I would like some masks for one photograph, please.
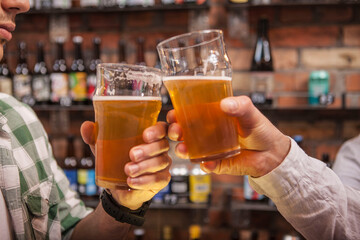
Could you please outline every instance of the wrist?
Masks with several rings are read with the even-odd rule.
[[[142,226],[145,220],[144,216],[150,204],[150,201],[144,202],[141,207],[135,210],[133,210],[124,206],[120,205],[116,200],[114,200],[110,193],[109,193],[105,190],[104,190],[100,197],[101,200],[101,204],[106,213],[115,219],[116,221],[131,224],[131,225]]]
[[[117,203],[122,206],[126,207],[132,210],[135,210],[139,208],[143,205],[144,202],[138,202],[130,201],[126,199],[125,198],[125,202],[123,199],[119,198],[118,194],[114,193],[117,191],[115,190],[106,189],[106,190],[116,202]]]

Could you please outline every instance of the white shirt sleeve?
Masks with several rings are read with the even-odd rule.
[[[360,191],[344,186],[336,174],[322,162],[316,159],[310,157],[291,139],[291,148],[289,153],[285,159],[279,166],[269,173],[259,178],[249,178],[250,185],[259,193],[264,194],[270,198],[275,204],[280,212],[289,223],[307,239],[313,240],[325,239],[329,240],[334,239],[360,239]]]

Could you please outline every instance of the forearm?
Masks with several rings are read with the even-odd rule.
[[[117,221],[106,213],[100,203],[95,210],[95,211],[90,214],[79,222],[76,226],[72,235],[71,239],[74,240],[78,239],[81,240],[85,239],[90,240],[95,239],[93,240],[104,239],[126,239],[129,231],[132,225],[126,223],[122,223]]]

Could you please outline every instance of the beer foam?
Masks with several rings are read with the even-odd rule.
[[[231,77],[221,76],[170,76],[168,77],[163,77],[163,81],[181,80],[214,80],[231,81],[232,79]]]
[[[147,96],[93,96],[93,101],[117,101],[121,100],[132,101],[161,101],[161,97]]]

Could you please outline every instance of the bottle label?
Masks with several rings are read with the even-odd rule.
[[[79,190],[78,189],[77,178],[77,170],[75,169],[64,169],[64,172],[70,183],[70,188],[75,191]]]
[[[12,79],[8,77],[2,76],[0,76],[0,91],[7,94],[12,95]]]
[[[52,6],[54,7],[52,8],[58,8],[67,9],[71,8],[71,0],[53,0]]]
[[[95,183],[95,169],[89,169],[87,173],[87,178],[86,191],[86,195],[88,196],[92,196],[97,194],[97,187]]]
[[[92,99],[94,92],[96,88],[96,75],[94,74],[89,74],[87,77],[87,97],[88,99]]]
[[[46,101],[50,100],[50,79],[48,75],[37,75],[33,76],[33,95],[36,101]]]
[[[83,7],[98,7],[99,5],[99,0],[80,0],[80,6]]]
[[[85,169],[78,169],[78,175],[77,180],[79,184],[85,185],[87,182],[87,178],[88,178],[87,174],[87,170]]]
[[[31,94],[31,76],[29,75],[18,74],[14,76],[14,95],[18,100],[22,100],[24,96],[30,96]]]
[[[70,89],[70,93],[72,100],[77,101],[83,101],[86,99],[87,93],[86,87],[87,75],[85,72],[74,72],[69,74]]]
[[[50,75],[51,81],[51,98],[52,102],[59,102],[61,98],[69,96],[68,95],[68,75],[65,73],[53,73]]]
[[[171,187],[171,191],[174,193],[187,193],[188,191],[188,184],[187,177],[177,176],[172,176]]]
[[[189,179],[190,197],[190,201],[196,203],[205,203],[208,201],[208,197],[210,193],[211,183],[211,179],[210,175],[206,174],[207,175],[190,175]]]

